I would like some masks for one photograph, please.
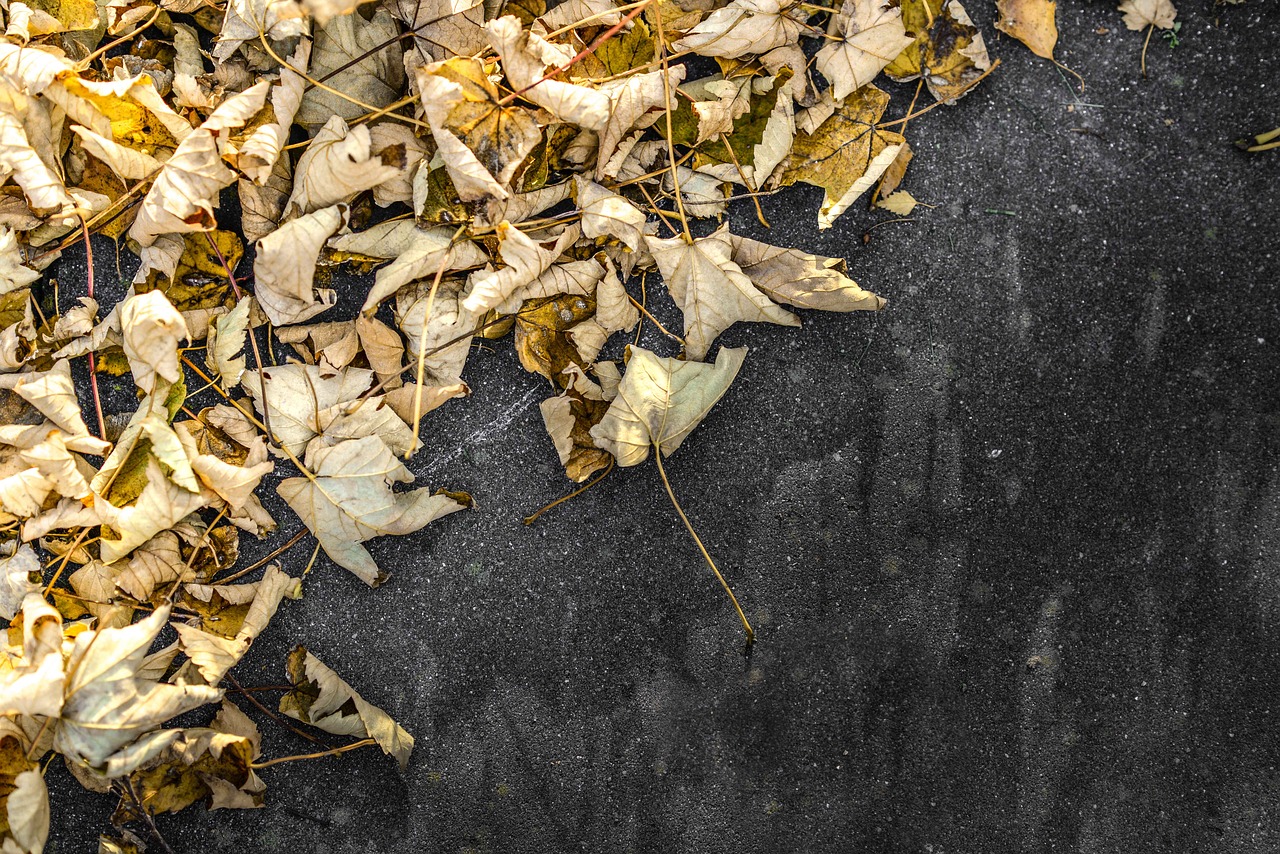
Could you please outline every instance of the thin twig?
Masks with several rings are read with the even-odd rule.
[[[665,106],[664,112],[670,169],[677,205],[686,243],[692,244],[693,240],[684,205],[679,180],[672,119],[672,102],[667,49],[661,11],[659,8],[659,13],[655,18],[658,34],[658,49],[660,53],[660,59]]]
[[[299,531],[286,543],[253,564],[223,579],[215,579],[213,583],[221,585],[228,584],[241,578],[278,557],[298,543],[306,536],[312,532],[305,527]]]
[[[440,283],[450,260],[454,243],[465,233],[466,224],[460,226],[451,239],[449,245],[442,250],[442,257],[432,281],[419,331],[419,342],[415,377],[416,381],[414,397],[413,418],[411,426],[415,440],[418,440],[421,419],[427,343],[427,329]],[[417,447],[411,443],[405,453],[406,461],[411,458]]]
[[[628,294],[629,301],[653,323],[654,323],[661,332],[683,346],[685,346],[685,342],[682,337],[671,332],[655,317],[649,311],[643,303],[637,301]]]

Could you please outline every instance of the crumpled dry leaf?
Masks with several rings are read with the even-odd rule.
[[[675,51],[690,51],[704,56],[734,58],[750,54],[761,54],[797,41],[806,19],[803,9],[799,5],[784,4],[783,0],[732,0],[728,5],[714,12],[672,45]]]
[[[137,386],[149,394],[157,390],[157,378],[168,384],[178,383],[183,376],[179,361],[179,343],[190,338],[183,315],[175,309],[162,291],[154,290],[144,294],[132,296],[122,304],[120,316],[123,333],[123,347]]]
[[[394,483],[412,483],[414,478],[378,435],[359,439],[343,441],[329,447],[309,447],[305,462],[315,476],[282,480],[277,491],[315,535],[328,556],[372,586],[382,583],[389,575],[380,569],[362,543],[376,536],[409,534],[442,516],[469,507],[472,499],[462,493],[433,493],[424,487],[405,493],[392,492]]]
[[[226,131],[239,127],[261,108],[270,85],[265,81],[228,99],[215,110],[204,123],[185,138],[164,165],[142,203],[128,236],[143,246],[149,246],[163,235],[212,230],[217,224],[213,213],[220,191],[235,181],[235,174],[221,162],[223,137]]]
[[[178,736],[179,730],[157,730],[162,723],[179,714],[222,698],[220,689],[203,686],[172,685],[139,678],[138,672],[155,637],[168,621],[169,609],[166,605],[130,627],[83,631],[77,637],[67,665],[66,696],[54,737],[55,750],[114,776],[130,772],[159,753]]]
[[[315,267],[321,250],[328,238],[345,225],[349,216],[346,205],[336,204],[310,213],[286,223],[274,232],[258,241],[254,266],[255,296],[263,311],[274,325],[283,326],[304,322],[332,307],[337,299],[333,289],[314,288]]]
[[[334,734],[373,738],[386,755],[394,756],[403,771],[406,767],[414,744],[414,738],[393,720],[384,710],[367,702],[333,671],[300,644],[289,655],[287,665],[288,676],[295,688],[281,699],[279,709],[281,713]]]
[[[915,34],[915,40],[885,70],[890,77],[899,81],[911,81],[923,76],[928,89],[938,101],[951,102],[967,93],[991,66],[982,35],[973,24],[959,0],[902,0],[902,17],[907,30]]]
[[[206,360],[216,373],[223,388],[229,390],[238,384],[246,366],[245,356],[240,355],[245,347],[251,310],[255,303],[251,297],[239,301],[229,313],[220,316],[210,325],[206,342]]]
[[[19,773],[14,779],[13,789],[8,793],[6,800],[6,821],[8,834],[4,841],[4,849],[7,854],[16,846],[18,854],[41,854],[48,839],[50,822],[50,812],[48,791],[45,785],[43,775],[39,769],[31,769]]]
[[[801,308],[843,312],[859,310],[878,311],[886,305],[885,299],[863,289],[845,275],[845,264],[842,260],[813,255],[794,249],[785,249],[735,235],[730,235],[733,260],[756,287],[772,300]]]
[[[653,447],[669,457],[730,387],[747,353],[747,348],[721,348],[714,364],[660,357],[644,348],[631,346],[629,360],[616,396],[602,420],[589,431],[597,446],[613,454],[620,466],[634,466],[645,460]]]
[[[470,293],[463,299],[463,305],[469,312],[478,313],[492,309],[504,314],[514,313],[524,297],[524,289],[549,269],[565,250],[576,241],[579,231],[577,226],[570,226],[550,240],[536,241],[508,221],[502,221],[495,230],[500,242],[500,255],[505,266],[497,270],[485,270],[473,274],[470,279]]]
[[[338,202],[350,201],[356,194],[397,176],[398,167],[384,163],[371,149],[369,128],[363,124],[350,129],[340,115],[334,115],[314,137],[296,165],[294,189],[286,205],[286,218],[313,212]]]
[[[522,96],[546,109],[559,120],[569,122],[591,130],[601,130],[610,119],[610,97],[599,90],[545,77],[549,66],[558,67],[573,57],[572,51],[566,57],[555,53],[555,46],[526,31],[517,17],[505,16],[487,23],[486,27],[491,43],[501,58],[504,69],[515,90]],[[536,50],[542,56],[534,56]]]
[[[40,279],[40,273],[24,265],[24,260],[20,251],[15,233],[8,227],[0,226],[0,294],[4,294],[27,286]]]
[[[264,34],[269,40],[278,44],[307,34],[309,23],[293,0],[228,0],[223,22],[213,54],[215,61],[226,62],[246,41],[252,45]]]

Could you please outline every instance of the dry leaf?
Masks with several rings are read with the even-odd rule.
[[[410,534],[438,518],[469,506],[471,498],[460,494],[433,493],[425,487],[408,492],[392,492],[395,483],[411,483],[415,479],[378,436],[345,441],[329,447],[309,447],[305,461],[314,476],[282,480],[277,490],[315,535],[329,557],[374,587],[388,578],[361,544],[376,536]]]
[[[914,37],[907,36],[898,4],[887,0],[846,0],[834,19],[835,35],[842,37],[840,41],[830,43],[819,51],[816,59],[817,69],[831,82],[835,100],[841,101],[871,81],[907,47],[915,42]]]
[[[996,23],[996,28],[1020,41],[1038,56],[1052,60],[1058,34],[1056,23],[1056,0],[997,0],[997,6],[1000,16]]]
[[[747,353],[747,348],[722,348],[713,364],[665,358],[633,345],[628,363],[616,396],[601,421],[589,431],[597,446],[612,453],[620,466],[632,466],[644,461],[653,447],[666,456],[672,454],[726,392],[736,376]]]
[[[288,675],[295,688],[281,699],[279,708],[281,713],[334,734],[367,737],[374,739],[382,750],[396,759],[403,771],[406,767],[414,744],[414,738],[401,727],[382,709],[367,702],[333,671],[300,644],[290,653],[287,664]]]
[[[799,326],[800,322],[795,316],[774,304],[759,290],[732,259],[732,242],[726,225],[710,235],[687,244],[682,236],[666,239],[648,238],[648,244],[671,293],[684,314],[684,329],[686,349],[691,359],[700,360],[705,357],[715,339],[733,323],[741,321],[769,322],[790,326]]]
[[[334,290],[314,287],[315,268],[321,249],[332,235],[347,223],[348,211],[345,205],[338,204],[318,210],[288,222],[258,242],[254,266],[255,296],[264,313],[274,325],[283,326],[304,322],[333,306],[337,298]]]
[[[1128,29],[1138,31],[1151,27],[1162,29],[1169,29],[1173,27],[1177,11],[1171,0],[1125,0],[1119,4],[1119,10],[1124,16],[1124,23]]]
[[[803,181],[823,188],[827,192],[818,217],[819,229],[828,228],[859,197],[873,186],[895,161],[905,141],[900,134],[879,129],[876,125],[888,104],[889,95],[873,86],[866,86],[852,94],[813,134],[798,135],[783,177],[783,183]]]

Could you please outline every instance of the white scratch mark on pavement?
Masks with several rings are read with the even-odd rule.
[[[515,403],[484,426],[472,433],[448,451],[430,461],[420,472],[424,475],[429,474],[436,469],[453,461],[463,454],[469,446],[480,444],[505,431],[518,416],[527,409],[536,397],[543,393],[542,388],[536,387],[531,389],[518,399]]]

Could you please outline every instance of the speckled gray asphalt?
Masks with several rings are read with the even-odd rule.
[[[569,490],[537,414],[544,384],[521,370],[506,342],[475,353],[467,371],[475,395],[428,417],[429,448],[412,467],[427,483],[472,491],[480,508],[371,549],[395,577],[377,591],[321,559],[300,602],[287,603],[241,669],[244,684],[280,683],[286,649],[302,641],[417,737],[407,774],[375,751],[269,768],[266,809],[162,816],[160,826],[178,852],[923,852],[1273,852],[1280,849],[1280,474],[1279,470],[1280,153],[1244,155],[1231,142],[1280,124],[1279,7],[1256,0],[1215,13],[1207,0],[1185,0],[1178,48],[1153,37],[1145,82],[1138,71],[1142,34],[1125,31],[1111,3],[1062,3],[1059,57],[1089,82],[1082,96],[1059,70],[994,32],[987,3],[968,4],[1004,65],[959,105],[913,120],[907,133],[918,151],[904,186],[934,208],[863,234],[887,215],[856,206],[829,232],[814,226],[820,193],[799,190],[766,200],[771,233],[745,207],[731,212],[733,227],[756,237],[849,259],[853,276],[891,301],[880,316],[806,314],[803,330],[739,324],[720,340],[752,349],[735,387],[668,465],[675,487],[760,631],[748,662],[734,615],[668,503],[652,464],[621,472],[528,529],[520,517]],[[54,852],[90,852],[113,803],[77,790],[55,766]],[[268,756],[306,752],[310,745],[262,718]],[[289,555],[296,573],[310,550]]]

